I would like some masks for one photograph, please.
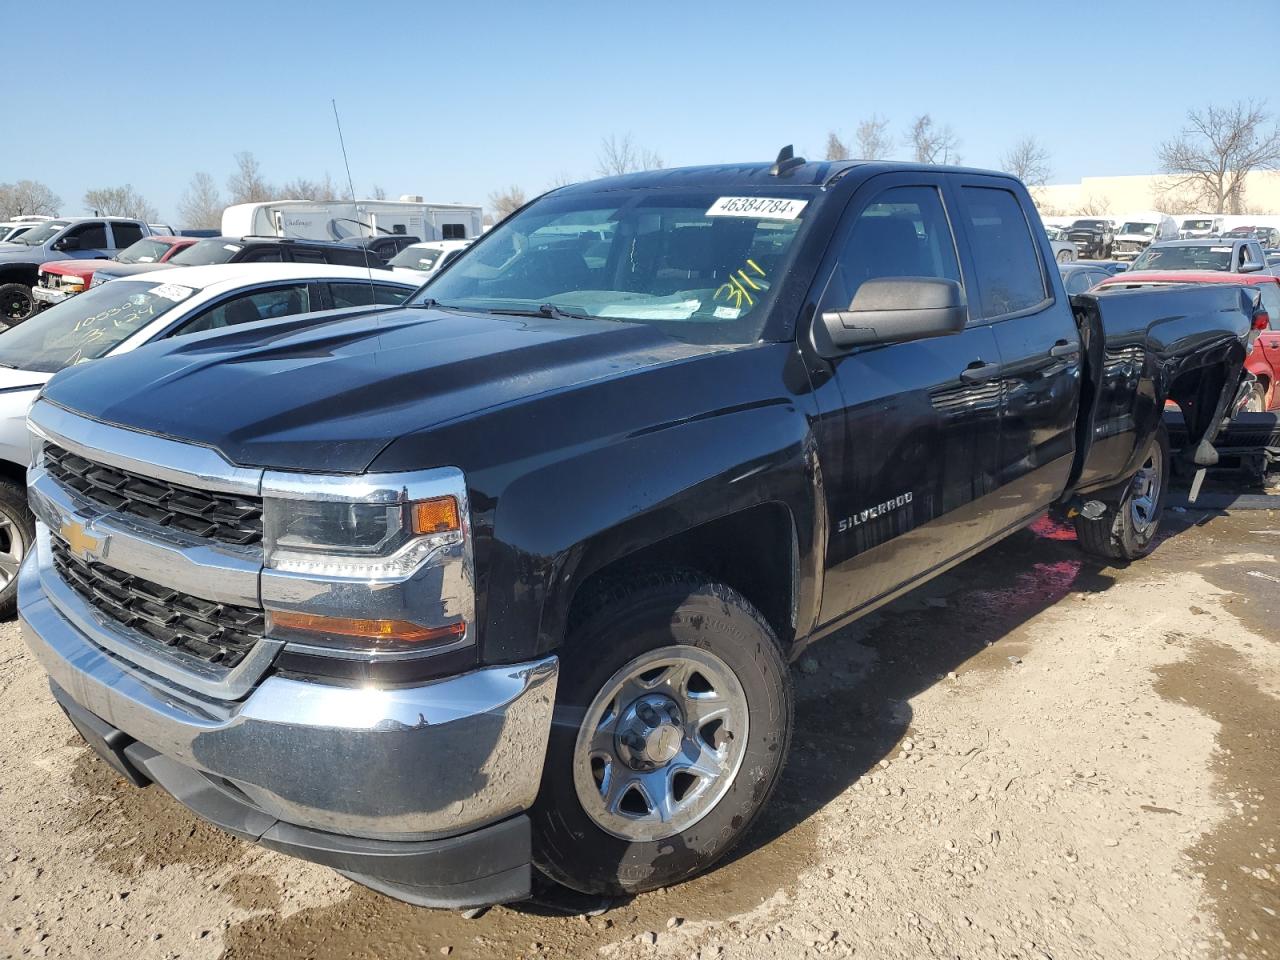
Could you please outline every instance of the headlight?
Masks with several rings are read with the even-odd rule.
[[[266,544],[266,565],[274,569],[339,577],[374,578],[406,576],[426,557],[443,546],[461,541],[462,533],[459,507],[455,496],[448,496],[391,504],[361,502],[264,499],[264,540]]]
[[[466,490],[461,472],[452,467],[414,473],[334,477],[268,472],[263,479],[264,565],[261,587],[270,636],[345,656],[400,656],[415,652],[432,653],[473,642],[474,585]]]
[[[101,285],[114,278],[110,276],[95,272],[95,273],[89,287],[96,287]]]

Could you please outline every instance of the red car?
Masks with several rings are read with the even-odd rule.
[[[1262,310],[1266,313],[1267,325],[1261,329],[1254,349],[1246,361],[1246,367],[1257,379],[1253,394],[1242,409],[1246,412],[1263,412],[1280,407],[1280,390],[1277,386],[1277,378],[1280,374],[1280,277],[1259,273],[1240,274],[1209,271],[1151,271],[1121,273],[1099,284],[1094,290],[1137,288],[1186,284],[1222,283],[1253,287],[1260,291]]]
[[[197,238],[161,235],[152,235],[140,239],[122,251],[113,259],[78,259],[49,262],[40,267],[38,284],[32,291],[34,299],[43,307],[57,303],[88,288],[96,269],[108,263],[118,263],[142,265],[164,263],[178,252],[195,243]]]

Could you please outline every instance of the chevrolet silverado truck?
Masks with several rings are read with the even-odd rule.
[[[25,638],[70,720],[103,759],[136,785],[155,784],[233,835],[331,867],[367,886],[416,904],[460,908],[528,898],[536,876],[591,895],[624,895],[682,881],[712,866],[748,831],[778,783],[793,731],[790,663],[809,645],[1056,508],[1075,520],[1083,549],[1117,563],[1143,557],[1157,541],[1171,462],[1161,412],[1169,396],[1184,410],[1190,456],[1209,456],[1241,375],[1256,295],[1228,286],[1066,297],[1030,195],[1016,178],[973,170],[886,163],[806,162],[784,150],[776,162],[647,172],[555,189],[511,215],[442,269],[406,307],[320,322],[288,317],[247,331],[210,331],[59,372],[32,407],[29,493],[39,532],[20,574],[19,607]]]
[[[0,243],[0,324],[13,327],[35,313],[37,301],[33,293],[39,282],[39,267],[45,263],[68,259],[103,259],[112,257],[150,233],[150,228],[142,221],[118,217],[80,217],[49,219],[39,223],[10,242]]]

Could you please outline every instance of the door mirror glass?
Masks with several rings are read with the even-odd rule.
[[[960,333],[966,326],[969,315],[960,283],[948,279],[920,277],[871,278],[860,285],[847,310],[822,312],[818,340],[819,351],[828,356],[860,346],[903,342]]]
[[[68,236],[62,238],[55,242],[54,247],[60,251],[74,251],[80,249],[80,242],[78,237],[72,236]]]

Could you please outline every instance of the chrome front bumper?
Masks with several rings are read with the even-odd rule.
[[[93,618],[76,616],[73,597],[54,604],[40,583],[45,572],[34,550],[19,574],[19,607],[25,641],[55,685],[84,710],[153,751],[206,777],[210,784],[272,819],[312,830],[375,840],[418,841],[455,837],[520,813],[531,806],[539,789],[558,676],[558,659],[489,668],[417,686],[389,689],[331,685],[268,674],[241,702],[205,699],[170,685],[109,653],[109,643],[95,643]]]

